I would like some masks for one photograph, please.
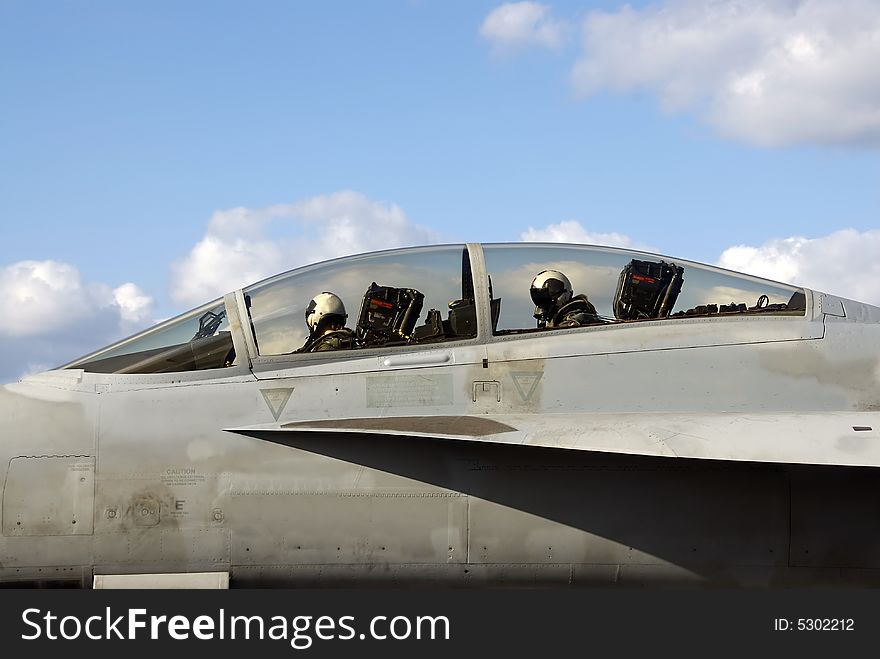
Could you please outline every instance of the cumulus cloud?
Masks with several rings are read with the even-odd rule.
[[[613,12],[593,11],[583,21],[583,54],[573,67],[571,78],[577,91],[587,95],[604,90],[615,92],[645,91],[656,94],[666,111],[694,111],[724,135],[760,145],[854,143],[878,145],[880,141],[880,6],[876,0],[736,0],[707,2],[703,0],[670,0],[639,9],[626,6]]]
[[[397,205],[374,201],[357,192],[341,191],[334,193],[261,209],[238,208],[216,212],[211,219],[205,236],[195,245],[187,256],[172,265],[172,298],[180,304],[195,305],[277,273],[310,263],[341,256],[389,248],[437,242],[437,235],[429,229],[413,224]]]
[[[46,259],[42,261],[21,261],[0,269],[0,381],[7,381],[28,373],[56,366],[142,328],[151,322],[154,304],[153,299],[132,282],[113,288],[105,284],[85,282],[76,266]]]
[[[563,21],[550,17],[551,10],[549,6],[534,2],[525,1],[504,4],[493,10],[484,20],[480,28],[480,35],[490,41],[497,50],[508,50],[530,46],[556,49],[563,45],[568,35],[569,25]]]
[[[773,280],[807,287],[873,304],[880,305],[880,265],[874,255],[880,251],[880,229],[861,232],[854,229],[844,229],[819,238],[791,237],[769,240],[761,245],[735,245],[724,250],[716,263],[721,267]],[[520,234],[520,240],[528,242],[550,242],[601,245],[653,252],[661,251],[655,247],[637,242],[625,234],[589,232],[578,221],[568,220],[537,229],[532,227]]]
[[[615,232],[608,233],[594,232],[587,231],[578,221],[568,220],[554,224],[550,224],[543,228],[537,229],[530,226],[526,231],[520,234],[520,240],[527,242],[556,242],[578,244],[588,244],[626,248],[647,251],[656,251],[656,249],[648,245],[635,241],[627,235]]]
[[[144,325],[152,320],[154,301],[152,297],[147,294],[134,284],[129,282],[113,289],[113,299],[119,309],[120,319],[123,325]]]
[[[880,305],[880,266],[875,257],[880,245],[880,229],[861,232],[851,229],[846,229],[818,238],[792,237],[767,241],[759,246],[738,245],[727,249],[720,256],[718,264],[723,267],[771,279],[795,284],[873,304]]]

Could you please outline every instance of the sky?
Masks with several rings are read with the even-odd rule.
[[[177,313],[279,271],[336,256],[399,246],[443,242],[536,240],[638,246],[880,304],[880,3],[875,0],[705,0],[496,2],[435,0],[224,2],[0,1],[0,382],[56,366]]]

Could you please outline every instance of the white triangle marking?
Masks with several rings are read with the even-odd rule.
[[[261,393],[275,420],[277,421],[282,413],[292,394],[293,388],[284,388],[282,389],[269,389],[261,390]]]
[[[542,372],[516,372],[511,374],[515,387],[524,402],[528,402],[534,394],[543,374]]]

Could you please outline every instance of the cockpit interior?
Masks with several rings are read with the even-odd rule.
[[[347,325],[357,336],[352,348],[332,355],[342,357],[358,350],[380,350],[478,339],[480,298],[488,305],[486,337],[577,331],[651,321],[674,322],[688,319],[778,316],[805,316],[806,305],[805,289],[679,259],[607,247],[523,243],[513,244],[430,246],[359,255],[302,267],[241,289],[247,317],[241,324],[261,356],[309,358],[296,352],[309,337],[303,314],[311,297],[323,291],[331,291],[345,303]],[[214,301],[77,360],[65,366],[90,372],[129,374],[174,373],[228,368],[238,363],[230,326],[228,298]],[[584,296],[597,311],[593,323],[557,330],[536,325],[529,285],[536,273],[550,269],[565,273],[575,294]],[[472,266],[473,250],[479,250],[480,268]]]

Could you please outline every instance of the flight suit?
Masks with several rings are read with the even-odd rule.
[[[553,328],[566,328],[583,326],[593,324],[602,323],[594,306],[585,295],[581,294],[574,297],[567,303],[560,308],[546,326],[548,329]]]
[[[306,351],[309,352],[328,351],[346,349],[351,349],[356,347],[356,336],[354,332],[346,327],[341,329],[330,331],[315,340],[311,345],[307,346]]]

